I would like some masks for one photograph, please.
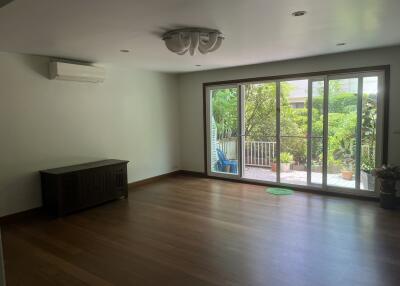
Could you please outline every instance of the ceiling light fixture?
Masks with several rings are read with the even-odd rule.
[[[338,43],[335,45],[339,46],[343,46],[347,44],[343,42],[342,43]]]
[[[125,53],[129,53],[132,51],[129,49],[121,49],[120,52]]]
[[[292,16],[296,17],[303,16],[308,12],[305,11],[296,11],[292,13]]]
[[[165,42],[166,45],[169,50],[179,55],[185,55],[188,51],[190,55],[194,56],[197,50],[202,54],[206,54],[217,50],[221,45],[224,37],[220,31],[211,29],[199,28],[184,28],[170,31],[164,34],[162,38]]]

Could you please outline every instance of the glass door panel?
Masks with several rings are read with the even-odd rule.
[[[367,77],[363,77],[362,103],[361,120],[361,136],[360,143],[361,141],[360,160],[361,166],[360,185],[360,189],[370,191],[375,191],[375,180],[370,171],[376,167],[377,153],[377,148],[376,144],[377,140],[377,125],[378,103],[378,76],[369,76]]]
[[[280,82],[280,170],[280,182],[290,184],[303,185],[307,185],[307,145],[308,123],[308,79],[285,81]]]
[[[324,109],[324,80],[316,80],[311,82],[311,96],[309,97],[311,101],[310,108],[311,106],[311,112],[309,112],[311,118],[310,151],[310,183],[313,184],[321,185],[323,181],[323,143]]]
[[[258,180],[273,182],[277,182],[276,163],[276,83],[271,82],[267,83],[254,83],[243,85],[244,109],[244,147],[243,149],[244,157],[243,178]]]
[[[327,140],[328,144],[327,155],[327,185],[331,186],[355,189],[356,185],[356,153],[357,131],[357,118],[358,90],[359,84],[358,77],[350,77],[352,78],[333,79],[329,79],[328,105],[328,123]]]
[[[240,132],[240,109],[239,90],[235,85],[234,87],[228,87],[214,88],[209,90],[207,99],[208,105],[208,124],[209,148],[208,161],[209,167],[208,169],[211,173],[224,176],[238,176],[240,173],[240,142],[239,138]]]

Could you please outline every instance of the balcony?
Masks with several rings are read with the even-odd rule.
[[[276,142],[256,141],[246,141],[244,148],[244,161],[243,178],[261,181],[276,182],[277,178],[275,159],[276,149]],[[307,185],[307,174],[305,162],[304,163],[294,161],[288,164],[287,168],[281,168],[280,179],[281,183],[300,185]],[[354,176],[349,179],[343,179],[340,169],[336,168],[328,171],[327,178],[328,184],[332,186],[347,188],[354,188],[355,184],[355,180]],[[217,147],[221,149],[230,160],[237,160],[237,156],[238,152],[237,147],[237,139],[229,139],[219,140],[217,143]],[[322,167],[313,167],[311,173],[311,183],[317,185],[322,185]],[[366,183],[361,182],[361,189],[367,189]]]

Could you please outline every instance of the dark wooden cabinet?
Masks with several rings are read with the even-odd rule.
[[[110,159],[106,160],[65,167],[40,171],[42,188],[43,206],[52,215],[60,216],[96,205],[123,197],[127,198],[128,194],[127,177],[127,161]]]

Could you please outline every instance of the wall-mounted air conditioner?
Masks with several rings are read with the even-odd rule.
[[[85,65],[55,61],[50,61],[49,67],[50,79],[65,80],[69,81],[90,82],[97,83],[105,81],[105,69],[101,67],[97,67],[93,66]]]

